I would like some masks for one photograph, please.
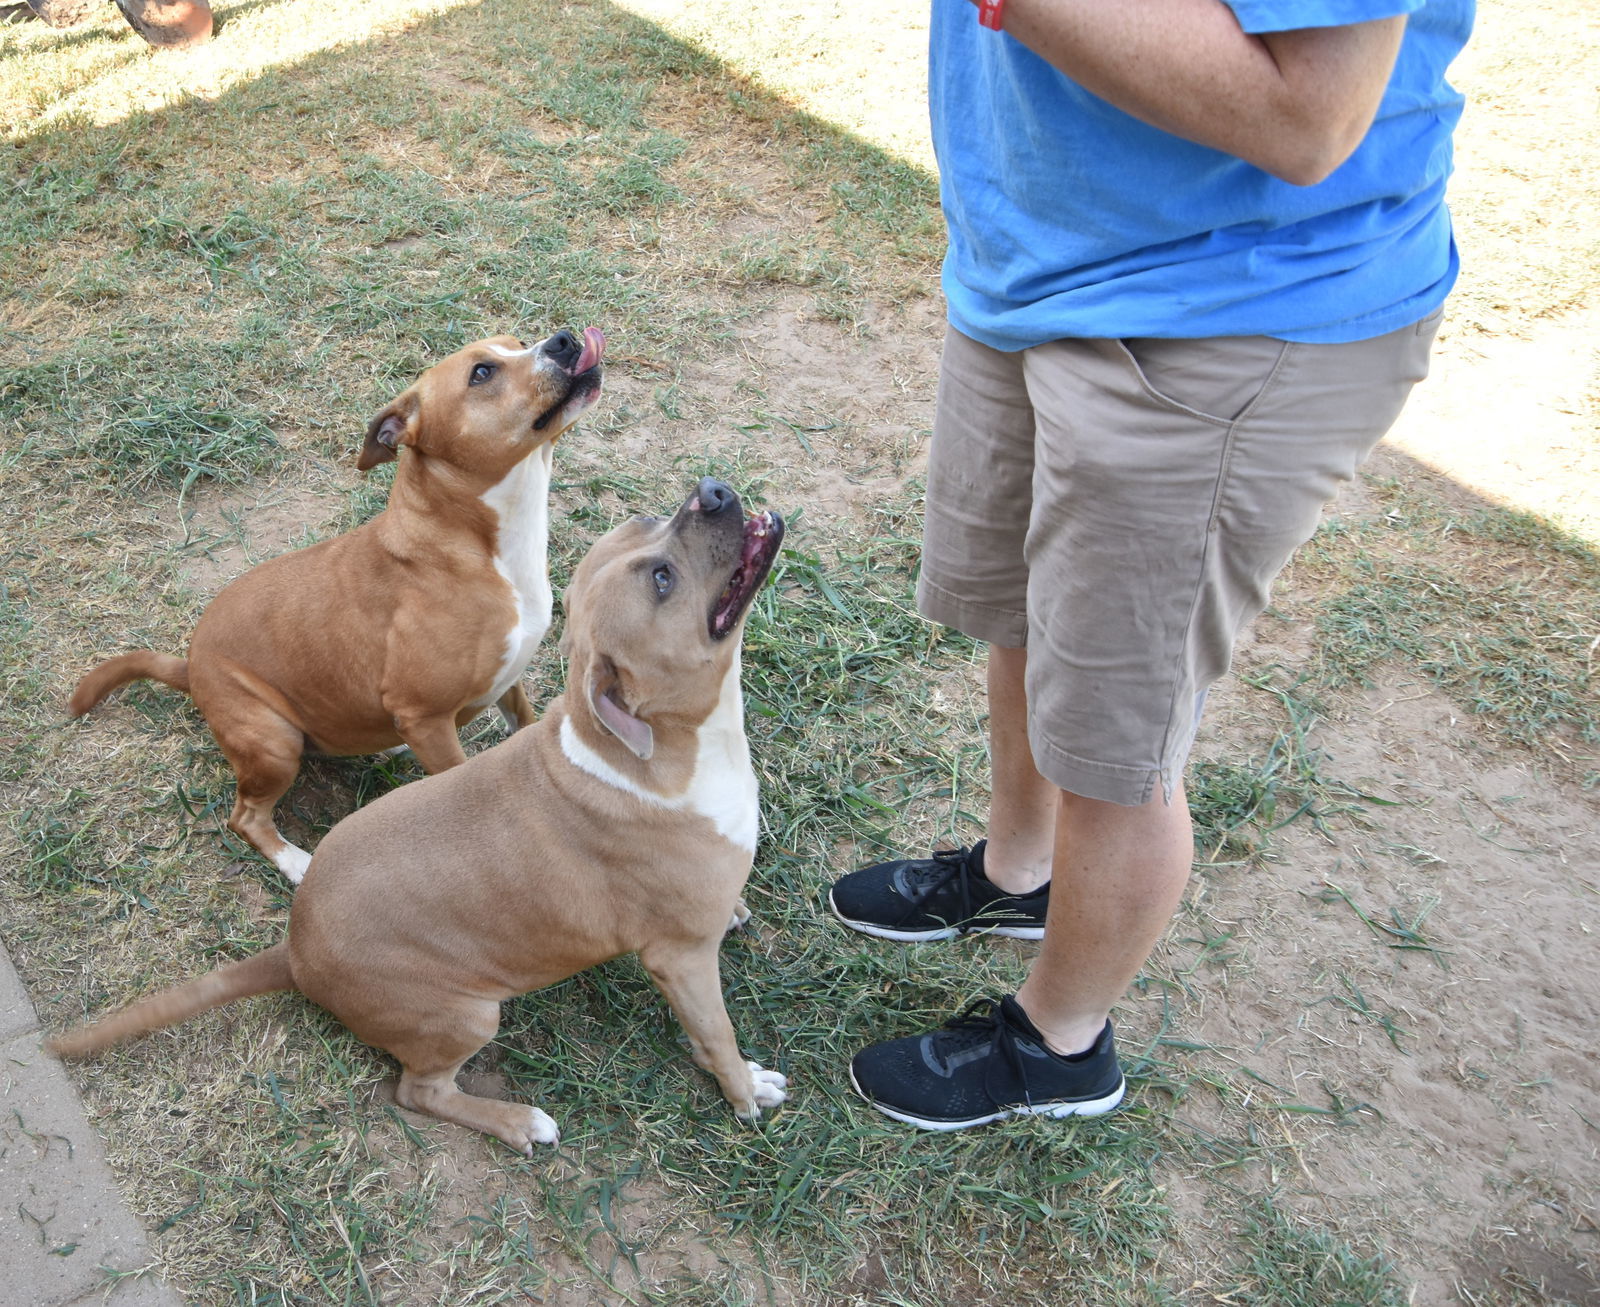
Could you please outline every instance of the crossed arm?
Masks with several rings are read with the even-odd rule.
[[[1350,25],[1250,35],[1243,32],[1229,7],[1215,0],[1005,0],[1004,30],[1086,89],[1140,120],[1182,137],[1230,153],[1293,185],[1312,185],[1329,175],[1354,151],[1370,127],[1393,68],[1406,20],[1400,16]]]

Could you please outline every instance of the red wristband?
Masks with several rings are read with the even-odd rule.
[[[997,31],[1001,30],[1002,26],[1005,0],[977,0],[978,8],[978,20],[981,26]]]

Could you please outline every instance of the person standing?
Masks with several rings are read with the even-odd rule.
[[[1271,581],[1316,528],[1323,507],[1355,473],[1420,381],[1459,262],[1444,197],[1461,100],[1444,75],[1472,31],[1472,0],[932,0],[929,100],[949,243],[942,276],[948,316],[928,474],[919,610],[986,643],[992,794],[985,839],[972,847],[881,863],[838,879],[828,901],[845,925],[891,941],[936,940],[982,931],[1043,940],[1027,979],[1015,995],[982,999],[937,1030],[872,1045],[854,1055],[851,1081],[882,1112],[927,1129],[958,1129],[1021,1113],[1088,1116],[1114,1109],[1125,1093],[1109,1015],[1166,929],[1186,884],[1194,849],[1182,775],[1207,688],[1228,669],[1237,635],[1265,608]]]

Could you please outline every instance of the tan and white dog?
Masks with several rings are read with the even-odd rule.
[[[635,952],[688,1033],[695,1063],[713,1074],[738,1117],[750,1120],[784,1100],[786,1081],[741,1055],[722,998],[717,957],[724,933],[749,917],[740,896],[751,867],[757,835],[757,787],[744,732],[739,647],[747,610],[778,552],[784,523],[772,512],[746,518],[736,494],[706,478],[671,519],[637,517],[600,539],[580,565],[565,596],[569,683],[538,723],[446,773],[394,790],[339,823],[321,842],[293,902],[287,941],[52,1040],[53,1052],[77,1057],[241,997],[295,988],[400,1061],[399,1104],[495,1135],[523,1154],[558,1137],[554,1121],[537,1108],[468,1095],[454,1083],[458,1070],[497,1033],[500,1002],[625,953]]]
[[[227,825],[298,883],[311,856],[282,838],[272,812],[298,772],[302,754],[361,755],[409,746],[426,771],[438,773],[466,761],[456,729],[494,703],[512,731],[534,720],[521,677],[552,619],[552,594],[547,571],[548,501],[553,443],[600,395],[604,335],[591,327],[579,338],[564,330],[531,347],[506,336],[476,342],[434,365],[371,421],[358,465],[364,471],[405,450],[384,512],[354,531],[262,563],[224,587],[200,617],[185,660],[146,649],[102,662],[82,678],[68,704],[71,716],[83,715],[122,684],[148,677],[191,694],[237,776],[237,797]]]

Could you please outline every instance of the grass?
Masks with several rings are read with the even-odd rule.
[[[1484,508],[1462,515],[1392,480],[1372,483],[1385,515],[1350,529],[1324,529],[1300,563],[1337,578],[1318,606],[1319,680],[1330,687],[1366,683],[1371,670],[1397,658],[1415,665],[1471,713],[1485,717],[1505,739],[1582,755],[1600,740],[1593,641],[1600,624],[1600,556],[1591,543],[1514,510]]]
[[[1227,1300],[1290,1307],[1326,1302],[1373,1304],[1377,1307],[1398,1307],[1407,1300],[1393,1287],[1394,1268],[1380,1255],[1363,1255],[1331,1241],[1321,1231],[1306,1228],[1265,1200],[1246,1226],[1253,1252],[1237,1284],[1227,1290]]]
[[[359,9],[261,2],[216,5],[223,37],[196,56],[149,57],[111,13],[70,34],[0,18],[0,655],[4,877],[0,929],[48,1022],[60,1022],[272,942],[287,916],[287,887],[221,829],[233,781],[212,739],[180,696],[140,686],[75,726],[58,705],[89,656],[131,645],[178,649],[213,586],[195,566],[208,552],[264,550],[251,497],[281,491],[335,531],[379,510],[390,472],[357,481],[348,468],[366,418],[440,354],[489,331],[600,323],[613,341],[607,399],[557,451],[553,571],[559,588],[587,543],[625,513],[670,502],[706,471],[790,513],[789,542],[746,638],[748,722],[764,796],[762,841],[749,895],[758,926],[724,948],[723,985],[744,1047],[793,1077],[796,1099],[754,1131],[732,1120],[638,965],[623,959],[507,1005],[500,1039],[468,1069],[496,1093],[538,1100],[562,1122],[563,1144],[531,1161],[392,1107],[389,1063],[297,997],[260,999],[114,1053],[80,1081],[168,1275],[196,1302],[242,1304],[573,1302],[1167,1304],[1205,1300],[1317,1307],[1405,1302],[1404,1231],[1290,1191],[1304,1140],[1374,1129],[1365,1083],[1353,1071],[1281,1076],[1264,1049],[1194,1038],[1195,1012],[1259,964],[1250,929],[1213,911],[1214,895],[1274,867],[1292,837],[1336,850],[1295,908],[1331,919],[1343,947],[1278,1014],[1326,1036],[1410,1047],[1419,1024],[1386,981],[1406,963],[1444,976],[1452,955],[1433,897],[1383,870],[1429,871],[1431,853],[1387,829],[1398,810],[1319,746],[1330,715],[1380,667],[1402,665],[1478,715],[1504,749],[1555,745],[1581,774],[1595,738],[1593,545],[1502,509],[1462,513],[1404,484],[1374,485],[1379,512],[1321,533],[1292,574],[1317,633],[1306,660],[1250,664],[1239,683],[1252,720],[1190,773],[1201,876],[1170,941],[1118,1013],[1132,1106],[1108,1121],[928,1137],[890,1128],[852,1101],[840,1070],[859,1043],[936,1023],[974,996],[1016,988],[1033,953],[1014,943],[906,950],[835,931],[820,904],[830,876],[891,849],[970,840],[987,805],[979,649],[915,616],[920,438],[932,338],[916,317],[936,291],[941,232],[934,189],[901,100],[878,145],[797,105],[865,122],[877,89],[920,81],[915,42],[829,23],[827,3],[805,5],[801,27],[725,6],[470,3],[387,0]],[[311,844],[349,809],[418,774],[406,760],[310,763],[282,813],[290,837]],[[561,677],[551,640],[529,678],[542,699]],[[808,333],[826,333],[831,370],[805,364]],[[757,371],[759,332],[779,333],[767,373]]]
[[[1325,714],[1304,674],[1289,678],[1281,666],[1269,666],[1242,678],[1247,685],[1276,701],[1282,708],[1284,724],[1275,734],[1260,758],[1243,761],[1202,758],[1191,766],[1185,779],[1202,866],[1224,865],[1262,854],[1269,846],[1272,832],[1304,818],[1325,833],[1330,821],[1392,803],[1327,774],[1325,761],[1309,742]]]

